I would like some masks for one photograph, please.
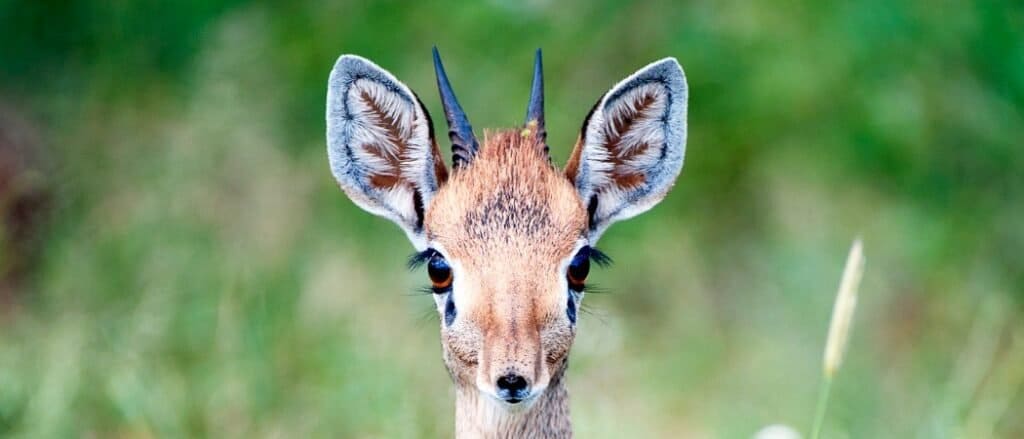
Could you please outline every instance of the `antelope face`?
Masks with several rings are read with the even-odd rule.
[[[670,58],[650,64],[610,89],[587,115],[577,143],[564,173],[553,166],[547,154],[540,52],[535,63],[534,82],[524,128],[489,133],[481,146],[455,97],[435,49],[435,68],[453,150],[453,170],[450,176],[437,147],[430,117],[415,94],[390,74],[366,59],[346,54],[337,61],[329,81],[327,109],[328,153],[333,174],[349,197],[367,211],[391,219],[403,229],[418,251],[413,261],[425,266],[441,322],[441,337],[445,361],[451,377],[461,389],[474,389],[511,407],[528,403],[543,393],[551,380],[561,378],[576,331],[577,314],[592,259],[603,257],[592,247],[609,224],[644,212],[663,198],[681,171],[685,147],[687,87],[679,63]]]
[[[442,335],[446,364],[454,379],[461,384],[472,384],[485,393],[508,403],[528,401],[545,389],[553,373],[562,368],[574,336],[577,313],[589,264],[586,211],[572,184],[549,164],[534,134],[511,132],[489,136],[469,167],[453,176],[437,193],[426,212],[425,229],[428,249],[423,253],[442,320]]]

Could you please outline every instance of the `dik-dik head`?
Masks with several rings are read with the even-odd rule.
[[[327,141],[331,171],[346,194],[363,209],[391,220],[402,228],[418,252],[413,261],[425,265],[439,314],[445,363],[455,383],[512,405],[533,400],[563,371],[576,331],[577,316],[591,261],[604,257],[593,247],[608,225],[647,211],[666,195],[683,166],[686,135],[687,85],[678,61],[670,57],[650,64],[613,86],[586,115],[573,153],[562,172],[550,162],[546,137],[541,59],[538,50],[525,125],[520,128],[485,133],[480,143],[454,94],[435,49],[434,65],[453,152],[451,172],[443,163],[428,110],[411,89],[371,61],[355,55],[341,55],[330,74],[327,99]]]

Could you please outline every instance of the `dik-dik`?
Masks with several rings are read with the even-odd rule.
[[[679,174],[684,162],[688,89],[683,70],[673,57],[651,63],[612,87],[586,115],[572,155],[561,172],[550,160],[546,136],[541,56],[538,50],[524,126],[518,128],[485,132],[480,143],[454,93],[435,48],[434,65],[453,155],[451,170],[443,162],[430,116],[417,95],[390,73],[361,56],[342,55],[329,76],[326,113],[328,154],[331,171],[342,189],[359,207],[400,225],[417,251],[413,261],[426,266],[439,316],[443,358],[456,389],[456,437],[571,437],[571,428],[565,374],[590,265],[605,257],[593,247],[610,224],[645,212],[664,198]]]

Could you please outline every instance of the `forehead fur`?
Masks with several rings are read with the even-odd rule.
[[[575,189],[567,178],[552,165],[534,130],[486,132],[483,144],[468,167],[461,169],[439,190],[427,209],[425,223],[428,240],[440,243],[451,257],[462,260],[476,258],[501,258],[515,260],[525,257],[537,258],[546,263],[553,262],[545,257],[564,258],[572,251],[578,239],[585,236],[586,213]]]

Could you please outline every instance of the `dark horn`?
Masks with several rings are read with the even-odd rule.
[[[442,64],[438,50],[434,46],[433,51],[433,58],[438,87],[445,115],[449,129],[449,137],[452,143],[453,161],[453,168],[457,169],[469,163],[475,155],[478,149],[478,143],[475,137],[470,123],[454,94]]]
[[[525,123],[528,127],[531,122],[536,122],[537,136],[544,146],[545,153],[549,152],[546,142],[546,132],[544,112],[544,92],[543,75],[542,56],[541,49],[537,48],[535,57],[534,72]]]

